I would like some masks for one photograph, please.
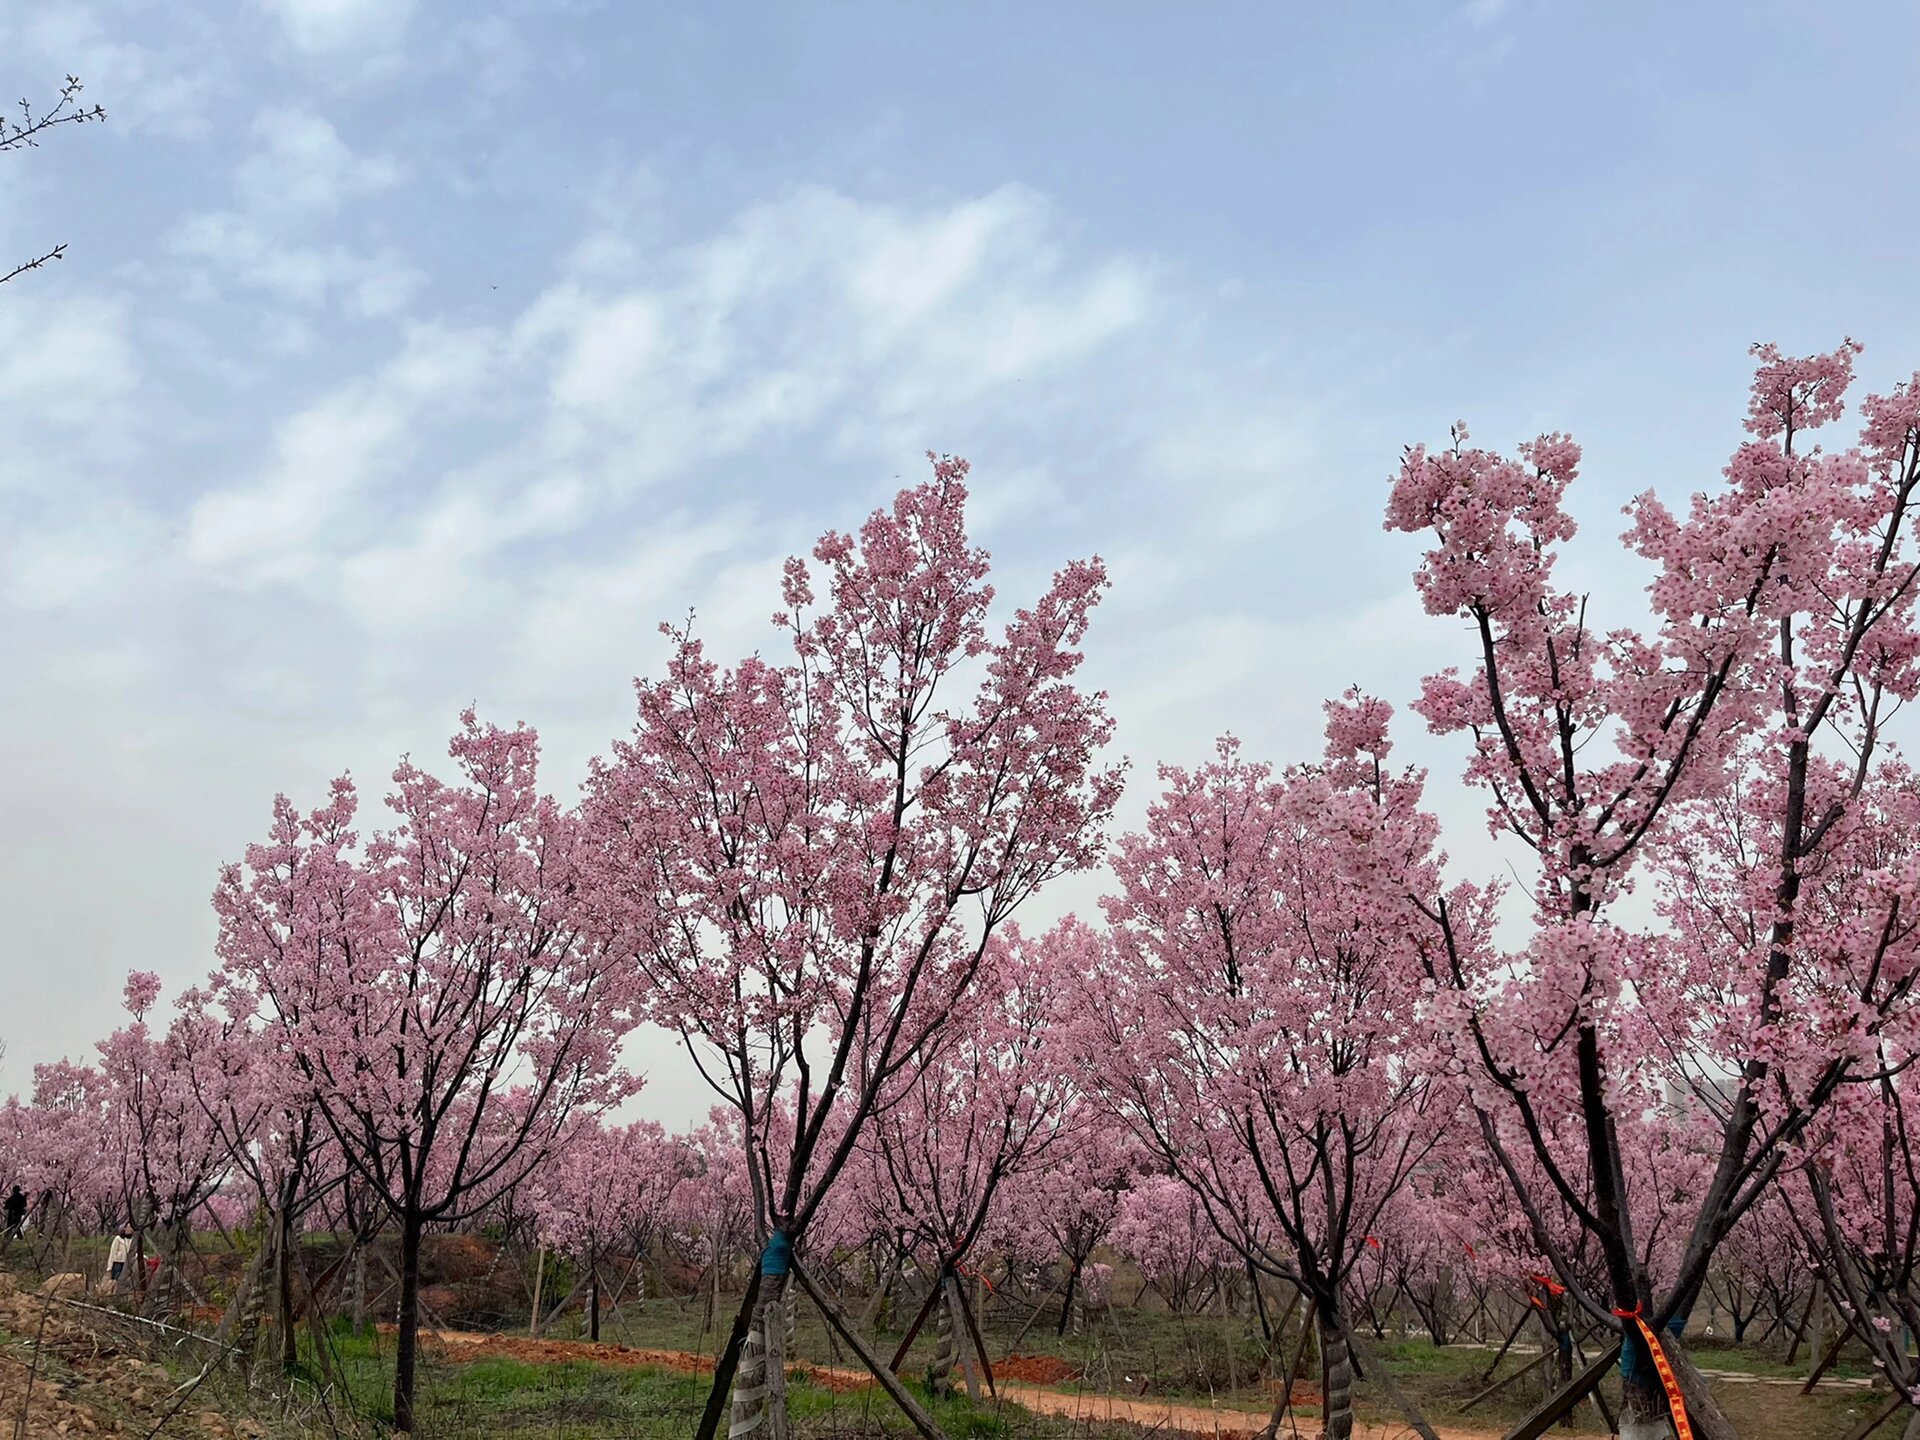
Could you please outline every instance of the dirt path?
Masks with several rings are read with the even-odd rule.
[[[1265,1426],[1265,1414],[1045,1386],[1005,1380],[997,1386],[1002,1398],[1033,1412],[1067,1418],[1134,1423],[1163,1435],[1197,1440],[1258,1434]],[[549,1340],[471,1332],[422,1330],[422,1340],[441,1350],[472,1358],[494,1356],[532,1363],[563,1363],[573,1359],[620,1365],[654,1365],[690,1373],[710,1372],[713,1358],[682,1351],[632,1348],[616,1344]],[[844,1393],[869,1387],[876,1383],[862,1370],[805,1364],[795,1366],[817,1383]],[[1413,1433],[1406,1425],[1356,1423],[1353,1440],[1401,1440]],[[1435,1427],[1442,1440],[1500,1440],[1499,1432],[1442,1426]],[[1317,1433],[1310,1424],[1301,1429],[1302,1437]]]
[[[998,1387],[1002,1396],[1035,1413],[1099,1421],[1124,1421],[1151,1429],[1160,1434],[1199,1437],[1254,1435],[1264,1430],[1267,1415],[1143,1398],[1139,1399],[1096,1393],[1077,1393],[1008,1381]],[[1405,1424],[1386,1425],[1356,1421],[1353,1440],[1401,1440],[1415,1433]],[[1441,1424],[1434,1427],[1443,1440],[1502,1440],[1499,1432],[1458,1429]],[[1318,1435],[1317,1424],[1309,1422],[1298,1432],[1304,1438]]]

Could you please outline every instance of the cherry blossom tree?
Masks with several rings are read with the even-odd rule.
[[[1149,1158],[1126,1125],[1118,1123],[1109,1109],[1089,1107],[1052,1147],[1047,1163],[1012,1178],[991,1241],[1031,1271],[1055,1276],[1040,1296],[1039,1309],[1058,1296],[1057,1335],[1085,1328],[1087,1307],[1094,1302],[1086,1283],[1096,1250],[1109,1239],[1136,1178],[1147,1168]],[[1104,938],[1088,926],[1062,926],[1060,963],[1092,977],[1107,955]]]
[[[588,1293],[589,1339],[599,1341],[602,1291],[601,1263],[612,1252],[630,1254],[629,1275],[644,1278],[643,1261],[654,1236],[669,1219],[676,1192],[695,1174],[695,1160],[687,1137],[668,1134],[658,1122],[643,1120],[620,1126],[605,1126],[592,1118],[572,1128],[533,1178],[531,1209],[541,1243],[579,1261]],[[615,1291],[616,1306],[626,1283],[624,1278]]]
[[[1325,761],[1277,775],[1224,739],[1216,760],[1193,771],[1167,766],[1144,832],[1122,838],[1114,864],[1121,890],[1106,903],[1113,930],[1113,975],[1093,1038],[1108,1097],[1159,1163],[1194,1189],[1223,1238],[1259,1271],[1297,1285],[1314,1301],[1325,1376],[1325,1434],[1343,1440],[1353,1430],[1346,1289],[1390,1201],[1437,1145],[1456,1103],[1421,1014],[1422,979],[1412,912],[1394,896],[1439,886],[1433,821],[1423,810],[1419,775],[1388,770],[1387,706],[1352,694],[1329,710]]]
[[[1387,526],[1432,537],[1415,581],[1429,612],[1467,622],[1471,668],[1428,677],[1417,709],[1434,730],[1471,739],[1467,778],[1490,795],[1489,825],[1531,848],[1539,865],[1532,940],[1516,955],[1463,944],[1443,903],[1424,902],[1443,940],[1428,950],[1439,1031],[1462,1037],[1481,1126],[1551,1252],[1547,1207],[1564,1206],[1594,1238],[1606,1266],[1606,1293],[1594,1293],[1555,1260],[1576,1302],[1604,1321],[1620,1312],[1628,1430],[1666,1412],[1638,1327],[1678,1329],[1702,1289],[1717,1246],[1770,1184],[1782,1156],[1849,1074],[1879,1016],[1902,996],[1911,978],[1871,933],[1841,966],[1875,978],[1873,994],[1837,1049],[1828,1027],[1817,1056],[1798,1043],[1813,1033],[1784,1022],[1796,971],[1826,958],[1799,928],[1801,881],[1840,837],[1872,772],[1886,714],[1914,692],[1914,563],[1908,520],[1920,468],[1920,386],[1866,400],[1860,446],[1835,454],[1807,444],[1808,433],[1840,417],[1857,346],[1826,355],[1794,360],[1761,346],[1747,429],[1719,492],[1697,494],[1683,519],[1646,494],[1633,504],[1626,543],[1654,566],[1651,631],[1591,629],[1585,599],[1555,583],[1556,560],[1575,528],[1564,502],[1581,455],[1564,435],[1541,436],[1512,459],[1469,446],[1462,428],[1445,451],[1409,450],[1388,501]],[[1750,943],[1719,946],[1714,989],[1741,999],[1716,1059],[1726,1078],[1701,1092],[1720,1118],[1713,1162],[1672,1270],[1651,1274],[1634,1237],[1635,1198],[1620,1133],[1624,1107],[1638,1105],[1650,1037],[1665,1055],[1688,1049],[1697,1029],[1687,987],[1661,984],[1663,943],[1614,921],[1615,903],[1664,828],[1704,824],[1734,775],[1745,776],[1753,802],[1740,808],[1757,926]],[[1732,1434],[1676,1338],[1670,1348],[1699,1434]],[[1525,1184],[1515,1147],[1530,1151],[1548,1186]]]
[[[352,1175],[400,1227],[400,1276],[393,1423],[412,1430],[421,1239],[426,1225],[468,1216],[525,1178],[564,1133],[571,1116],[617,1102],[638,1087],[616,1064],[618,1043],[632,1024],[633,995],[626,967],[611,964],[583,902],[576,822],[536,789],[537,742],[532,730],[483,726],[469,710],[449,747],[461,778],[452,785],[403,760],[387,802],[398,823],[361,843],[354,829],[357,798],[350,780],[337,780],[329,803],[303,816],[282,796],[269,837],[223,873],[216,895],[221,955],[231,985],[249,991]]]
[[[232,1167],[244,1181],[261,1222],[263,1241],[231,1298],[220,1326],[222,1336],[241,1351],[252,1349],[271,1293],[275,1304],[275,1339],[282,1369],[292,1370],[297,1360],[294,1295],[295,1252],[302,1216],[327,1194],[328,1140],[312,1091],[282,1047],[284,1031],[257,1023],[254,992],[230,985],[217,973],[209,990],[184,994],[172,1035],[198,1103],[226,1149]]]
[[[964,1367],[970,1391],[977,1389],[976,1359],[993,1381],[980,1326],[959,1282],[962,1265],[983,1233],[1009,1179],[1049,1161],[1069,1129],[1077,1095],[1069,1060],[1048,1038],[1065,1021],[1064,1005],[1081,987],[1076,963],[1083,953],[1068,924],[1033,942],[1011,927],[991,948],[971,992],[954,1012],[952,1030],[877,1112],[860,1144],[888,1201],[884,1223],[919,1260],[930,1290],[920,1319],[936,1314],[938,1343],[927,1373],[930,1391],[946,1391],[957,1356]]]
[[[1225,1275],[1240,1259],[1218,1234],[1200,1197],[1191,1188],[1168,1174],[1139,1176],[1123,1197],[1108,1242],[1138,1268],[1145,1285],[1176,1315],[1198,1312],[1223,1288]]]
[[[1920,1433],[1920,1366],[1909,1351],[1909,1338],[1920,1333],[1920,1148],[1910,1070],[1889,1053],[1890,1064],[1874,1085],[1854,1087],[1834,1107],[1833,1124],[1823,1144],[1785,1184],[1781,1200],[1813,1257],[1815,1272],[1831,1295],[1847,1329],[1893,1386],[1896,1399],[1912,1407],[1905,1435]]]
[[[226,1138],[210,1120],[197,1095],[193,1050],[183,1037],[184,1021],[160,1036],[152,1033],[145,1019],[160,994],[160,980],[152,972],[131,972],[123,994],[132,1021],[100,1043],[100,1072],[106,1085],[106,1101],[116,1123],[109,1133],[117,1144],[127,1212],[139,1228],[153,1227],[161,1243],[161,1270],[147,1292],[147,1309],[156,1314],[171,1314],[183,1281],[182,1265],[190,1244],[192,1215],[216,1192],[231,1172],[231,1151]]]
[[[66,1232],[76,1211],[103,1227],[124,1213],[116,1146],[110,1145],[110,1128],[115,1122],[108,1104],[106,1083],[98,1068],[62,1060],[35,1066],[29,1104],[10,1096],[0,1110],[0,1151],[6,1158],[8,1177],[38,1202],[40,1229]]]
[[[1098,561],[1073,562],[996,637],[988,631],[988,557],[965,537],[966,464],[949,458],[850,536],[829,532],[806,561],[788,560],[775,627],[792,654],[784,665],[756,656],[723,670],[688,631],[668,629],[675,648],[664,680],[640,682],[637,728],[591,776],[586,813],[597,843],[601,891],[641,972],[655,983],[653,1019],[683,1036],[712,1087],[742,1118],[764,1265],[719,1364],[702,1434],[710,1437],[749,1327],[767,1358],[766,1414],[776,1436],[785,1426],[778,1326],[764,1323],[786,1294],[789,1253],[806,1260],[808,1231],[883,1097],[900,1091],[973,985],[995,933],[1047,879],[1094,864],[1120,777],[1095,759],[1110,730],[1103,699],[1075,688],[1079,644],[1107,580]],[[761,1397],[743,1392],[737,1424],[754,1424]]]

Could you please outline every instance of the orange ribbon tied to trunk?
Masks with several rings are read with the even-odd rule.
[[[1669,1404],[1676,1440],[1694,1440],[1681,1388],[1655,1332],[1644,1319],[1641,1306],[1637,1305],[1631,1310],[1615,1309],[1613,1313],[1619,1318],[1632,1320],[1638,1328],[1648,1348],[1657,1374],[1663,1385]]]

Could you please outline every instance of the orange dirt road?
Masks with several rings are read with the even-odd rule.
[[[1179,1436],[1194,1440],[1258,1434],[1264,1427],[1267,1415],[1165,1401],[1004,1381],[997,1386],[1002,1398],[1032,1412],[1068,1418],[1133,1423],[1165,1436]],[[563,1363],[572,1359],[619,1365],[651,1365],[693,1373],[711,1371],[713,1358],[682,1351],[631,1348],[617,1344],[548,1340],[496,1334],[422,1329],[421,1339],[442,1352],[472,1358],[495,1356],[533,1363]],[[876,1383],[863,1371],[798,1363],[814,1382],[842,1392],[865,1388]],[[1403,1424],[1356,1423],[1353,1440],[1404,1440],[1415,1432]],[[1502,1440],[1498,1432],[1435,1426],[1442,1440]],[[1303,1440],[1319,1433],[1311,1420],[1298,1430]]]

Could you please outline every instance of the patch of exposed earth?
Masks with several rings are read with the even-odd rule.
[[[74,1318],[74,1312],[58,1299],[19,1290],[13,1276],[0,1271],[0,1424],[13,1436],[25,1406],[27,1440],[89,1436],[148,1436],[165,1421],[164,1434],[174,1440],[259,1440],[265,1429],[247,1418],[233,1419],[195,1406],[194,1399],[167,1370]]]

